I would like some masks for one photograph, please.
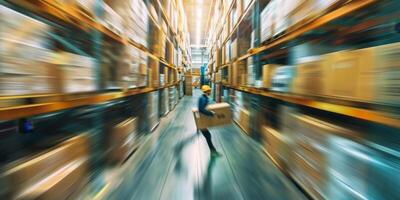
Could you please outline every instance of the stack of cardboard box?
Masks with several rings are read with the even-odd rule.
[[[222,75],[221,70],[218,70],[217,74],[216,72],[215,75],[215,81],[216,83],[220,83],[222,80]]]
[[[235,86],[242,85],[246,85],[247,74],[247,70],[246,63],[245,61],[237,61],[239,62],[235,62],[232,66],[232,80],[231,84]]]
[[[342,1],[343,0],[285,0],[286,2],[286,7],[291,26],[292,25],[297,24],[303,20],[306,19],[318,16],[320,14],[325,11],[333,5]]]
[[[166,77],[164,73],[162,73],[159,75],[160,79],[160,86],[165,86],[166,84]]]
[[[231,59],[234,60],[238,57],[238,39],[234,39],[231,43]]]
[[[292,156],[294,162],[290,169],[293,173],[305,186],[311,190],[314,196],[321,196],[322,193],[326,192],[326,186],[328,178],[328,157],[327,153],[329,150],[329,138],[337,134],[344,134],[343,129],[336,126],[325,121],[318,120],[309,116],[301,115],[296,115],[295,118],[297,125],[297,131],[298,137],[293,137]]]
[[[250,134],[250,114],[249,110],[246,109],[242,107],[240,108],[239,109],[239,117],[236,122],[238,123],[238,124],[243,130],[246,134]]]
[[[171,110],[174,109],[177,103],[178,99],[177,95],[177,91],[176,86],[173,86],[168,88],[169,92],[169,106]]]
[[[129,61],[128,56],[129,56],[126,46],[117,45],[117,44],[110,41],[104,41],[101,50],[102,51],[100,60],[99,60],[101,68],[101,88],[111,89],[116,88],[128,87],[128,81],[126,76],[129,71]]]
[[[56,54],[55,62],[59,68],[51,70],[56,74],[58,74],[54,76],[59,80],[58,85],[59,90],[64,93],[71,93],[92,91],[96,90],[95,77],[93,73],[94,66],[96,61],[92,58],[66,52],[60,52]]]
[[[221,84],[215,84],[215,101],[217,102],[221,102]]]
[[[160,64],[159,61],[152,58],[149,58],[148,61],[149,68],[148,71],[148,77],[149,83],[148,81],[149,86],[155,88],[160,86],[160,82],[159,71],[160,73],[159,64]]]
[[[326,90],[327,76],[326,64],[324,60],[319,56],[314,56],[312,57],[305,57],[298,60],[297,65],[297,73],[295,78],[293,84],[292,92],[297,94],[312,95],[322,95],[326,94]]]
[[[0,34],[0,95],[15,95],[58,92],[54,86],[55,78],[51,70],[55,68],[52,62],[54,56],[52,51],[46,48],[49,43],[46,33],[51,31],[51,27],[41,22],[0,5],[0,25],[1,29]]]
[[[147,116],[146,114],[148,121],[148,129],[151,130],[158,124],[159,120],[159,91],[155,91],[147,94]]]
[[[109,136],[109,158],[111,162],[119,164],[123,163],[133,151],[136,140],[137,135],[138,125],[137,118],[128,118],[124,120],[111,127],[110,128],[108,136]]]
[[[117,13],[122,17],[123,22],[124,33],[128,38],[145,47],[148,47],[147,38],[149,27],[149,18],[147,14],[147,8],[144,2],[140,1],[107,1],[107,4]]]
[[[262,134],[264,141],[264,145],[265,149],[272,158],[280,167],[284,167],[286,165],[285,161],[288,150],[289,152],[288,147],[286,141],[286,137],[281,133],[275,129],[269,126],[263,126]]]
[[[53,148],[29,157],[23,158],[12,163],[5,167],[1,174],[1,182],[5,184],[0,193],[1,196],[7,199],[63,199],[67,197],[75,199],[78,198],[88,180],[88,169],[89,143],[87,135],[82,134],[65,141]]]
[[[65,4],[68,2],[71,4],[75,3],[73,4],[75,5],[70,5],[84,11],[90,15],[92,16],[96,16],[95,11],[96,7],[95,7],[97,2],[95,1],[97,0],[73,0],[75,1],[57,1],[64,5],[61,6],[65,7]]]
[[[310,18],[317,16],[333,5],[342,1],[340,0],[271,0],[261,13],[261,42],[267,40],[273,36],[277,35],[287,30],[290,26],[295,25],[304,20]]]
[[[223,62],[224,60],[226,64],[227,63],[231,61],[231,54],[232,56],[231,51],[231,43],[229,39],[226,43],[224,48],[225,52],[225,56]]]
[[[164,88],[166,89],[161,89],[160,92],[160,116],[164,116],[167,115],[170,110],[169,103],[169,95],[168,88]]]
[[[400,43],[396,43],[392,44],[386,45],[374,48],[375,56],[376,56],[375,63],[374,78],[375,76],[375,93],[374,97],[375,101],[382,103],[387,104],[398,106],[400,105],[400,95],[399,97],[400,89],[400,79],[399,81],[400,73]]]
[[[171,64],[174,63],[174,54],[175,56],[174,50],[174,46],[172,42],[171,44],[171,42],[167,40],[166,45],[165,57],[167,62]]]
[[[218,49],[216,50],[215,63],[217,67],[220,67],[222,63],[222,50],[220,49]]]
[[[192,93],[192,85],[193,83],[192,84],[193,79],[192,81],[192,76],[190,74],[186,74],[185,77],[185,95],[190,95],[191,97]]]
[[[256,78],[255,68],[253,62],[253,58],[251,57],[250,56],[247,60],[247,85],[250,86],[255,86],[255,82]]]
[[[129,67],[129,69],[126,74],[128,83],[127,83],[129,88],[140,87],[147,86],[147,65],[148,59],[147,55],[143,52],[133,47],[126,47],[127,49],[126,55],[124,55],[125,62],[126,62]]]
[[[119,15],[120,14],[116,12],[107,4],[103,4],[104,14],[104,15],[101,19],[101,23],[106,27],[112,31],[119,35],[122,35],[124,32],[124,28],[123,23],[124,25],[123,18]]]
[[[161,29],[153,23],[150,23],[149,26],[148,42],[148,46],[150,50],[155,56],[160,57],[161,57],[161,48],[162,50],[161,43],[163,39],[164,41],[164,37]]]
[[[277,15],[276,8],[277,2],[278,1],[274,0],[269,2],[269,3],[264,9],[261,13],[260,19],[261,23],[261,28],[260,26],[261,31],[260,35],[261,39],[261,43],[271,38],[275,33],[277,28],[282,29],[284,28],[282,22],[278,24],[276,22]]]
[[[54,56],[55,55],[48,50],[43,48],[33,46],[23,43],[0,39],[1,44],[0,51],[0,66],[1,64],[0,73],[1,76],[0,81],[0,95],[20,95],[25,94],[48,93],[55,93],[59,92],[55,86],[57,79],[52,71],[56,68],[52,62]]]
[[[367,102],[374,102],[386,104],[398,105],[400,100],[396,92],[397,91],[399,81],[395,77],[398,75],[399,63],[398,55],[400,51],[400,43],[394,43],[392,44],[356,50],[336,52],[316,57],[308,57],[299,59],[297,66],[297,74],[293,84],[292,92],[300,94],[329,96],[352,100]]]
[[[296,68],[293,66],[281,66],[276,68],[275,72],[272,77],[272,84],[270,89],[274,91],[281,92],[290,92],[292,88],[293,82],[296,72]]]
[[[247,52],[250,47],[250,41],[251,43],[250,39],[247,38],[248,36],[244,37],[241,37],[237,39],[237,56],[239,57],[247,53]]]
[[[262,71],[262,78],[263,88],[271,88],[272,84],[272,78],[275,73],[276,69],[280,66],[279,65],[271,64],[267,64],[263,66]]]

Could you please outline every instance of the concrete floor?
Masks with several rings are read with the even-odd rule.
[[[124,174],[122,183],[108,195],[106,199],[159,200],[176,200],[227,199],[231,200],[240,199],[305,199],[304,195],[278,170],[264,154],[260,145],[247,136],[234,124],[211,129],[213,143],[222,156],[217,158],[211,157],[205,140],[201,134],[197,134],[191,110],[197,103],[197,99],[200,92],[196,91],[193,97],[187,96],[181,99],[175,110],[168,114],[158,128],[154,141],[144,144],[140,149],[146,149],[146,153],[142,153],[141,156],[134,156],[128,160],[130,168]]]

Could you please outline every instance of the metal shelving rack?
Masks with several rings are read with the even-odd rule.
[[[210,61],[209,66],[214,68],[213,73],[226,69],[236,63],[246,61],[247,58],[253,57],[255,63],[260,54],[266,51],[271,51],[263,59],[276,57],[283,53],[282,51],[277,51],[276,48],[287,44],[311,31],[316,30],[330,23],[343,17],[346,17],[378,2],[375,0],[354,0],[327,10],[316,17],[309,19],[300,25],[295,25],[291,27],[282,34],[272,39],[253,48],[248,49],[247,53],[240,55],[235,59],[229,62],[223,63],[217,66],[215,64],[215,55]],[[233,86],[227,83],[221,82],[214,82],[217,84],[222,84],[224,87],[252,94],[269,97],[293,104],[305,106],[320,110],[326,111],[384,125],[395,128],[399,128],[400,120],[392,117],[387,113],[378,111],[370,110],[352,106],[326,102],[305,97],[301,97],[289,94],[282,94],[271,92],[254,87],[241,85],[239,86]],[[257,6],[257,2],[252,1],[242,14],[232,30],[225,39],[224,37],[221,47],[232,37],[244,18],[250,11],[250,6]],[[213,53],[217,48],[216,41],[221,35],[219,30],[217,39],[210,43],[208,49]],[[256,16],[253,20],[259,20]],[[235,0],[231,3],[234,4]]]
[[[321,157],[306,158],[311,162],[315,162],[319,165],[326,165],[323,170],[327,169],[331,163],[324,163],[323,159],[330,159],[331,152],[324,152],[311,148],[312,144],[324,146],[323,142],[306,140],[313,137],[323,140],[330,137],[342,137],[360,144],[381,145],[386,148],[396,151],[390,144],[396,138],[400,128],[399,106],[388,103],[378,103],[373,100],[360,100],[336,96],[309,94],[297,94],[293,92],[277,92],[258,85],[232,81],[229,76],[236,64],[251,60],[256,80],[258,80],[263,64],[270,64],[293,65],[294,61],[290,60],[295,47],[307,43],[311,50],[313,44],[329,45],[341,39],[340,43],[328,50],[316,50],[311,53],[303,53],[309,56],[321,55],[342,50],[368,48],[400,41],[398,30],[394,30],[399,22],[392,17],[399,14],[386,4],[398,6],[398,2],[389,0],[361,0],[339,1],[319,13],[290,26],[281,33],[261,42],[260,30],[260,12],[271,1],[265,0],[253,0],[242,13],[231,30],[225,37],[222,33],[224,27],[220,26],[215,37],[210,37],[208,47],[210,58],[208,65],[209,69],[212,73],[214,90],[220,86],[217,99],[221,99],[231,104],[235,113],[240,114],[239,108],[250,112],[248,123],[250,127],[250,133],[235,119],[236,124],[250,137],[261,143],[268,158],[284,173],[309,195],[311,199],[319,199],[308,182],[303,179],[298,179],[294,171],[310,177],[310,176],[291,155],[302,151],[295,148],[303,144],[308,152]],[[237,57],[226,62],[222,59],[227,42],[240,38],[242,25],[246,29],[248,24],[255,33],[255,37],[250,43],[250,47],[244,52],[238,51]],[[301,124],[299,118],[291,119],[287,116],[298,116],[300,115],[316,119],[321,126],[333,124],[340,128],[356,131],[343,133],[324,131],[315,127],[304,127],[306,123]],[[273,138],[272,133],[267,133],[262,128],[268,128],[275,131],[282,139]],[[291,152],[281,157],[272,154],[286,153],[281,151],[281,147]],[[235,105],[239,97],[246,97],[241,102],[246,105]],[[234,6],[232,6],[223,16],[228,16]],[[371,155],[370,159],[382,159],[375,157]],[[249,71],[248,64],[243,67]],[[363,179],[367,186],[369,180]],[[326,144],[326,149],[330,148],[330,144]],[[215,78],[219,74],[219,80]],[[232,4],[240,1],[236,0]],[[376,138],[371,139],[371,135]]]
[[[147,48],[133,40],[129,39],[125,36],[112,31],[101,23],[96,16],[92,16],[80,9],[76,8],[64,7],[56,1],[50,0],[36,0],[32,1],[16,0],[0,1],[1,5],[2,4],[32,13],[42,19],[64,25],[72,26],[85,33],[91,34],[93,49],[95,57],[101,56],[99,53],[100,46],[99,45],[103,39],[111,40],[125,46],[131,46],[146,54],[150,58],[158,62],[171,69],[173,73],[177,72],[179,68],[183,68],[185,64],[178,63],[179,66],[175,66],[173,63],[169,63],[163,58],[156,56]],[[163,89],[171,86],[175,86],[179,84],[179,80],[174,80],[177,82],[161,87],[143,87],[125,90],[115,91],[100,91],[70,94],[39,94],[11,96],[4,96],[0,97],[0,102],[3,101],[3,106],[0,110],[0,120],[11,120],[66,109],[74,108],[79,106],[95,104],[130,96]],[[176,38],[177,34],[171,30],[172,28],[159,1],[157,1],[161,11],[159,14],[167,21],[168,31],[173,32],[172,39]],[[183,49],[183,45],[178,41],[177,46],[182,52],[183,60],[190,61],[188,57],[187,50]],[[147,10],[148,17],[159,27],[158,23]],[[98,65],[94,70],[96,75],[99,76],[99,69]],[[168,40],[172,40],[168,37],[168,33],[162,32]]]

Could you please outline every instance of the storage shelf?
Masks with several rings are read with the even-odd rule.
[[[242,87],[244,86],[237,87],[225,84],[222,84],[226,87],[237,90],[249,93],[272,98],[280,100],[286,102],[304,106],[313,108],[334,113],[355,118],[372,122],[396,128],[400,128],[400,119],[393,118],[387,115],[387,113],[359,108],[349,106],[341,105],[319,101],[303,97],[290,94],[277,93],[265,91],[261,89],[252,87]]]
[[[179,81],[175,83],[166,85],[158,88],[139,88],[131,89],[126,91],[110,92],[101,93],[99,94],[87,93],[87,95],[83,97],[78,97],[84,95],[85,93],[78,94],[76,98],[72,98],[73,95],[69,94],[58,94],[36,95],[27,95],[11,97],[0,97],[0,101],[6,99],[10,100],[13,99],[41,98],[46,97],[55,97],[59,100],[45,103],[38,103],[15,106],[0,108],[0,120],[11,120],[41,114],[67,109],[73,108],[81,106],[90,105],[101,103],[125,97],[137,95],[159,90],[178,85]]]
[[[79,9],[75,8],[71,8],[62,6],[51,0],[32,1],[16,0],[10,2],[33,12],[38,13],[42,15],[49,15],[53,18],[60,20],[65,23],[73,25],[79,28],[84,31],[87,31],[88,28],[94,29],[122,44],[126,45],[130,45],[142,51],[152,58],[157,60],[169,67],[176,70],[176,66],[163,60],[159,57],[151,53],[147,48],[140,44],[134,41],[116,33],[112,31],[108,28],[100,23],[96,22],[96,20],[90,16]],[[150,15],[150,13],[147,14]]]
[[[216,36],[217,36],[215,41],[212,42],[212,44],[215,44],[217,39],[219,38],[222,33],[223,29],[223,24],[220,24],[224,22],[224,24],[227,20],[227,19],[233,8],[235,3],[236,3],[236,0],[233,0],[230,5],[229,9],[228,10],[225,14],[223,18],[225,20],[220,20],[218,24],[219,30]]]
[[[377,2],[377,0],[353,0],[348,3],[341,6],[317,18],[315,18],[309,21],[302,26],[297,27],[290,31],[286,32],[286,33],[262,46],[251,49],[249,49],[247,53],[239,57],[235,60],[216,67],[219,69],[224,68],[231,64],[244,60],[251,56],[258,54],[262,52],[283,44],[300,36],[310,31],[320,27],[332,21],[344,16],[348,15],[353,12],[357,10],[372,4],[373,3]]]
[[[163,18],[167,25],[171,31],[173,36],[176,38],[178,34],[173,28],[170,22],[169,18],[166,13],[163,7],[162,6],[161,2],[158,0],[157,1],[158,5],[160,8],[162,15]],[[181,50],[183,52],[186,54],[186,52],[179,41],[177,41],[178,46]],[[169,42],[173,43],[172,41]]]
[[[177,34],[174,30],[170,23],[169,17],[167,15],[160,1],[158,0],[157,1],[157,2],[160,8],[162,15],[162,17],[171,31],[174,36],[178,35]]]
[[[248,4],[248,6],[249,7],[245,8],[244,12],[243,12],[238,20],[232,30],[228,35],[223,41],[222,45],[223,47],[232,36],[233,34],[239,26],[243,20],[250,10],[251,6],[253,5],[255,1],[253,0]]]

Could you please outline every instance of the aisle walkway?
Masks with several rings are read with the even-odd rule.
[[[191,109],[196,103],[198,97],[184,97],[174,111],[170,113],[160,126],[160,135],[154,144],[147,144],[148,152],[142,161],[138,162],[139,156],[133,157],[130,162],[137,162],[125,175],[125,179],[117,190],[110,194],[109,199],[158,200],[189,200],[194,199],[198,200],[227,199],[231,200],[240,199],[286,199],[305,199],[302,194],[266,157],[259,146],[252,140],[246,136],[234,124],[218,128],[210,129],[216,149],[224,155],[217,158],[211,158],[206,142],[202,135],[196,134],[194,121],[192,117]]]

